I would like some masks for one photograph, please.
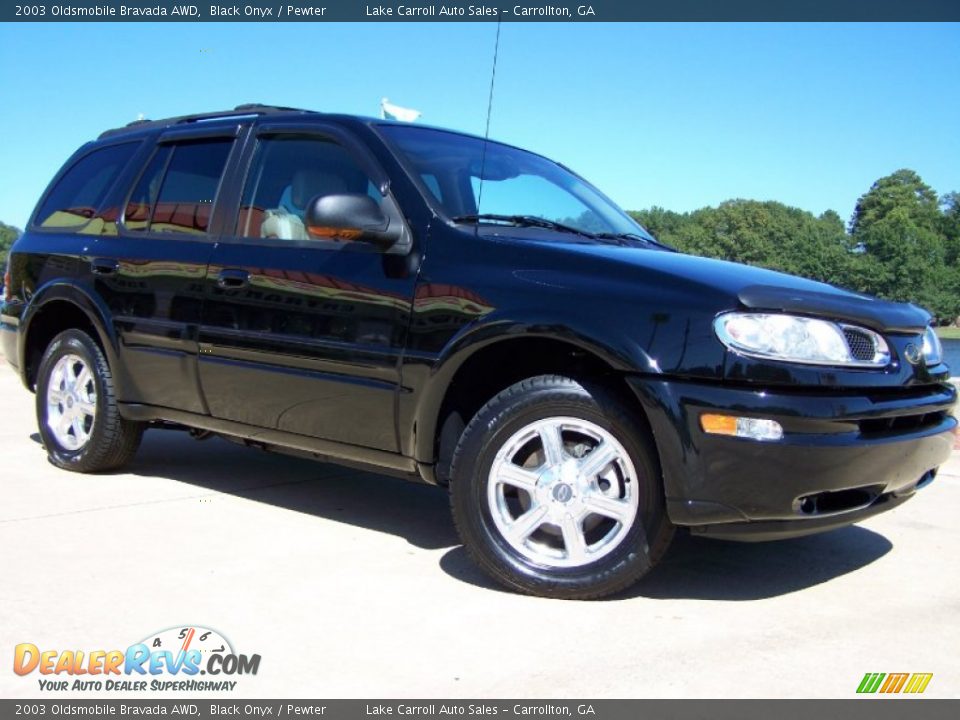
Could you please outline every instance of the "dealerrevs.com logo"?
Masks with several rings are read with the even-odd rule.
[[[40,691],[233,691],[238,683],[237,676],[257,674],[261,659],[259,654],[237,654],[228,639],[216,630],[198,626],[179,626],[153,633],[123,650],[68,650],[42,649],[31,643],[21,643],[15,646],[13,668],[16,675],[27,676],[36,673],[40,675],[37,679]]]

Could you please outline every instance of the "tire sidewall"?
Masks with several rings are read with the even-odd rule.
[[[655,545],[665,519],[659,468],[643,428],[626,413],[614,411],[618,406],[607,401],[601,407],[594,395],[572,380],[563,385],[540,389],[512,397],[499,407],[488,405],[476,417],[477,424],[464,438],[454,476],[453,501],[460,525],[464,523],[481,562],[498,577],[523,590],[561,595],[566,592],[577,593],[587,588],[596,588],[600,595],[607,586],[622,586],[625,578],[639,577],[653,566],[650,547]],[[510,545],[496,527],[487,498],[490,469],[499,450],[515,432],[535,421],[558,416],[574,417],[591,422],[610,432],[626,449],[637,473],[638,519],[612,552],[588,564],[575,568],[545,566],[527,558]],[[522,576],[522,585],[508,581],[511,575]]]
[[[96,449],[103,446],[106,429],[103,418],[109,392],[104,379],[105,360],[100,350],[86,334],[76,330],[70,330],[62,333],[53,340],[45,352],[38,370],[36,390],[36,409],[39,433],[52,462],[67,469],[82,468]],[[76,450],[71,450],[62,446],[48,426],[47,392],[52,371],[58,361],[69,353],[81,357],[90,369],[96,390],[95,416],[91,434],[84,446]]]

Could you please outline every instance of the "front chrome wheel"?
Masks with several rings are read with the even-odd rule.
[[[74,354],[67,354],[58,360],[51,371],[46,393],[47,413],[47,427],[58,443],[67,450],[74,451],[82,449],[89,441],[95,424],[97,395],[94,376],[84,359]]]
[[[539,375],[522,380],[499,392],[474,415],[458,441],[451,467],[451,503],[455,524],[468,552],[489,575],[511,589],[540,596],[571,599],[592,599],[616,593],[646,574],[666,551],[674,530],[667,517],[657,450],[644,419],[606,386],[557,375]]]
[[[494,458],[487,483],[487,501],[494,524],[508,544],[522,556],[542,566],[574,569],[596,561],[616,550],[639,521],[637,472],[627,450],[609,431],[588,420],[571,417],[551,417],[528,424],[508,438]]]

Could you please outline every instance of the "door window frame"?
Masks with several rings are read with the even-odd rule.
[[[229,217],[229,204],[225,192],[231,185],[230,181],[237,171],[237,164],[241,158],[248,124],[240,123],[227,126],[189,127],[177,127],[163,131],[151,144],[150,152],[142,158],[137,172],[130,182],[125,192],[120,215],[117,221],[118,235],[125,238],[215,243],[221,235],[225,219]],[[185,233],[168,231],[134,230],[127,227],[125,223],[127,209],[132,196],[155,156],[163,147],[198,140],[207,140],[222,139],[232,141],[211,207],[210,219],[206,232],[202,234]],[[169,163],[169,159],[162,173],[165,179]]]
[[[366,146],[351,134],[338,126],[326,123],[317,123],[266,121],[254,126],[248,136],[237,163],[236,174],[236,187],[232,188],[230,200],[226,205],[229,209],[229,215],[225,220],[221,242],[269,247],[322,250],[334,252],[347,251],[407,255],[413,246],[413,234],[391,189],[389,176]],[[319,239],[297,240],[243,236],[239,234],[240,213],[242,197],[253,168],[253,160],[263,140],[287,136],[331,142],[340,146],[380,193],[383,198],[381,205],[387,213],[397,216],[403,225],[405,235],[411,240],[406,243],[397,243],[393,248],[382,250],[369,243],[360,241],[346,243]]]

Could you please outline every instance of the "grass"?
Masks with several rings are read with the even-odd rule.
[[[960,339],[960,328],[956,327],[939,327],[935,330],[941,339]]]

